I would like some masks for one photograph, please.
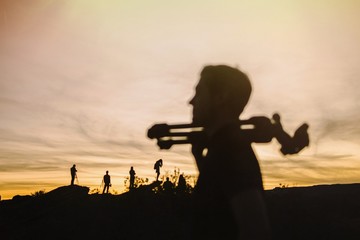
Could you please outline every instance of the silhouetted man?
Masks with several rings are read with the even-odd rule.
[[[71,176],[71,185],[74,185],[74,181],[76,176],[77,168],[76,170],[76,165],[75,164],[70,168]]]
[[[155,169],[157,176],[156,175],[156,180],[157,182],[160,174],[160,167],[162,167],[163,163],[162,159],[160,159],[154,164],[154,169]]]
[[[169,179],[169,177],[166,177],[166,180],[163,184],[163,188],[165,193],[169,194],[173,193],[173,184]]]
[[[136,173],[135,172],[133,168],[133,166],[131,166],[131,168],[129,172],[130,176],[130,187],[129,187],[130,189],[134,188],[135,176]]]
[[[194,194],[195,200],[195,209],[193,234],[194,239],[246,239],[259,240],[270,239],[270,230],[263,195],[263,186],[260,168],[256,157],[251,146],[251,141],[240,133],[239,117],[248,102],[252,88],[247,75],[237,69],[222,65],[218,66],[207,66],[202,70],[200,80],[196,87],[196,92],[190,103],[193,107],[193,123],[202,126],[207,137],[207,141],[202,140],[192,144],[192,152],[195,158],[199,171],[199,175]],[[207,149],[207,155],[203,155],[204,149]],[[225,178],[227,183],[222,183]]]
[[[109,190],[110,185],[111,187],[110,174],[109,176],[108,171],[106,171],[106,173],[103,178],[104,185],[103,194],[106,192],[107,194]]]

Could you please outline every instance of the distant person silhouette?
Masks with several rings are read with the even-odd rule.
[[[74,185],[74,181],[76,176],[77,168],[76,170],[76,165],[75,164],[70,168],[71,178],[71,185]]]
[[[110,174],[109,176],[108,171],[106,171],[106,173],[103,178],[104,185],[103,194],[106,193],[108,193],[109,189],[110,185],[111,187]]]
[[[182,173],[179,177],[178,184],[176,188],[176,192],[179,194],[181,194],[185,193],[186,189],[186,181]]]
[[[132,165],[129,172],[130,176],[130,184],[129,188],[132,189],[134,188],[135,176],[136,173],[135,172],[133,168],[133,167]]]
[[[261,240],[270,239],[270,230],[264,198],[262,177],[259,164],[251,146],[251,141],[240,133],[239,117],[248,102],[252,88],[248,76],[238,69],[223,65],[207,66],[203,68],[200,79],[196,87],[195,95],[190,102],[193,107],[193,123],[203,127],[208,140],[193,141],[192,146],[192,151],[198,167],[199,175],[194,194],[194,225],[192,230],[194,239],[244,239]],[[208,149],[205,156],[204,149]],[[226,184],[223,183],[226,178]]]
[[[159,159],[154,165],[154,169],[155,169],[157,176],[156,175],[156,180],[157,182],[160,174],[160,166],[161,168],[163,164],[163,160],[161,159]]]
[[[166,180],[163,184],[163,188],[165,193],[169,194],[173,193],[173,184],[169,179],[169,177],[166,177]]]

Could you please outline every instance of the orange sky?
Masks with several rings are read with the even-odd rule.
[[[261,165],[266,189],[273,188],[280,183],[292,185],[306,185],[359,182],[360,170],[359,84],[360,70],[360,2],[355,0],[302,1],[298,0],[280,1],[183,1],[179,2],[159,1],[123,1],[55,0],[17,1],[5,0],[0,3],[0,192],[3,199],[18,194],[28,194],[42,189],[49,190],[69,183],[69,169],[75,162],[78,167],[80,184],[94,188],[99,187],[103,175],[108,169],[113,178],[113,189],[122,191],[124,178],[133,164],[138,176],[154,179],[153,163],[160,158],[164,159],[163,173],[173,171],[175,167],[188,174],[198,174],[187,146],[177,146],[168,151],[159,151],[154,142],[146,138],[146,129],[156,122],[190,122],[192,109],[188,104],[202,66],[209,64],[226,64],[238,67],[250,75],[254,92],[242,118],[258,115],[270,116],[276,111],[282,115],[284,128],[291,133],[304,121],[310,124],[311,146],[297,156],[283,157],[276,142],[266,145],[254,145]]]

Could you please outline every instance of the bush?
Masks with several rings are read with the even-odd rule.
[[[32,197],[40,197],[44,195],[45,195],[46,191],[45,193],[45,190],[41,190],[37,191],[31,194]]]

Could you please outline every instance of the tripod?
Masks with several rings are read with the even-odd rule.
[[[76,173],[75,177],[77,185],[79,185],[79,181]]]

